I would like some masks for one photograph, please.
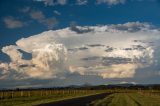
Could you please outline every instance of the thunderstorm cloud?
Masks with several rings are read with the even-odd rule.
[[[62,29],[56,30],[51,30],[35,35],[31,36],[27,38],[22,38],[15,42],[17,44],[3,47],[2,52],[6,54],[10,57],[10,62],[0,62],[0,79],[7,82],[9,79],[18,80],[20,79],[29,83],[31,83],[31,80],[36,80],[40,82],[43,80],[47,81],[52,79],[52,81],[57,80],[56,83],[61,83],[61,85],[64,80],[69,81],[65,83],[70,85],[70,81],[77,78],[82,79],[84,78],[93,79],[92,77],[94,77],[101,81],[108,79],[124,79],[128,78],[133,79],[137,77],[142,77],[137,73],[144,73],[141,75],[145,75],[145,69],[149,67],[157,67],[152,64],[158,64],[159,62],[156,50],[160,48],[155,45],[160,41],[160,37],[158,36],[160,33],[159,29],[155,28],[151,25],[147,23],[133,22],[129,22],[124,24],[96,26],[73,26]],[[40,13],[35,13],[30,16],[38,20],[43,19],[43,15]],[[155,73],[154,75],[159,75],[159,70],[151,70],[149,71]],[[28,59],[24,57],[25,53],[30,54],[32,58]],[[41,19],[37,19],[37,15],[41,16]],[[76,78],[73,76],[77,76]],[[157,71],[157,73],[154,72]]]

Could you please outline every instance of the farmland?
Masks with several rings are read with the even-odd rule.
[[[6,91],[0,92],[0,106],[25,106],[36,105],[38,104],[51,102],[58,101],[66,99],[70,99],[72,98],[84,96],[96,94],[105,92],[102,90],[94,91],[96,90],[27,90],[25,91]]]
[[[90,86],[88,87],[70,88],[66,88],[60,89],[62,88],[50,89],[52,88],[46,89],[26,89],[6,90],[1,90],[0,93],[0,106],[27,106],[38,105],[42,104],[42,106],[46,106],[47,105],[44,104],[49,103],[47,106],[57,106],[56,103],[59,106],[67,106],[68,103],[71,104],[78,106],[88,106],[86,105],[93,106],[160,106],[159,99],[160,101],[160,93],[159,86],[157,87],[137,87],[133,86],[129,87],[122,87],[118,86],[114,87],[110,86],[96,86],[92,87]],[[77,102],[80,105],[76,105]]]
[[[160,96],[156,95],[145,95],[138,93],[116,93],[111,95],[110,95],[107,97],[101,100],[95,101],[91,104],[94,106],[160,106]]]

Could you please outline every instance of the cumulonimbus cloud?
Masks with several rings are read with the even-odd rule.
[[[24,49],[27,52],[32,54],[32,59],[30,60],[21,59],[23,54],[19,51],[17,50],[19,49],[23,50],[23,48],[24,47],[19,45],[17,46],[12,46],[14,45],[3,47],[1,50],[9,56],[10,56],[11,62],[7,64],[8,63],[1,63],[0,68],[2,70],[14,70],[17,75],[22,77],[19,78],[38,78],[42,79],[58,77],[56,76],[60,73],[64,74],[64,70],[68,68],[65,67],[65,62],[67,58],[66,54],[67,54],[66,48],[62,45],[64,44],[57,44],[53,42],[54,43],[47,44],[47,43],[40,46],[38,46],[31,50],[31,51],[27,49]],[[7,74],[10,76],[10,73]]]
[[[159,29],[153,28],[153,26],[147,23],[133,22],[128,23],[115,25],[93,26],[83,26],[85,27],[76,26],[76,30],[72,30],[72,28],[66,28],[53,31],[53,30],[48,31],[35,35],[29,37],[20,39],[16,43],[16,45],[12,45],[3,47],[2,50],[5,53],[10,57],[11,61],[7,63],[0,62],[0,78],[3,79],[11,78],[16,79],[27,79],[31,78],[38,79],[67,78],[65,75],[76,73],[83,76],[84,75],[91,76],[93,75],[101,77],[105,79],[108,78],[133,78],[137,72],[136,70],[143,68],[148,67],[154,63],[154,54],[156,46],[154,43],[160,40],[159,33],[160,35]],[[23,58],[24,53],[20,51],[23,51],[32,55],[32,59],[27,59]]]

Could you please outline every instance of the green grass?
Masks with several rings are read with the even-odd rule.
[[[160,96],[152,96],[154,95],[150,96],[142,95],[138,93],[116,93],[111,95],[110,95],[107,97],[101,100],[99,100],[92,102],[92,105],[95,106],[160,106]]]
[[[75,92],[74,93],[71,89],[70,91],[65,90],[63,91],[54,91],[50,94],[46,94],[46,91],[42,91],[43,93],[43,95],[41,95],[41,91],[37,91],[31,92],[31,94],[30,96],[26,96],[28,95],[27,92],[24,91],[25,95],[22,97],[20,97],[18,92],[14,94],[17,94],[12,98],[10,98],[10,93],[6,93],[9,94],[5,96],[5,98],[0,99],[0,106],[30,106],[35,105],[52,102],[59,101],[66,99],[76,98],[85,96],[98,94],[106,92],[115,94],[112,94],[101,100],[99,100],[93,101],[91,106],[160,106],[160,94],[159,90],[158,92],[145,91],[138,93],[138,91],[131,90],[129,91],[124,90],[120,91],[121,93],[116,93],[113,92],[117,92],[117,90],[112,92],[111,91],[99,90],[78,90]],[[121,92],[125,92],[126,93],[123,93]]]
[[[95,92],[91,92],[85,93],[87,92],[81,93],[83,92],[78,92],[74,94],[73,93],[69,94],[70,93],[66,94],[58,94],[46,96],[37,96],[25,97],[21,97],[6,99],[1,99],[0,102],[0,106],[29,106],[36,105],[40,104],[45,103],[53,102],[62,100],[67,99],[75,98],[85,96],[92,95],[100,93],[102,93],[102,91],[99,91]]]

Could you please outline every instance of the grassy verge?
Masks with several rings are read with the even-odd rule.
[[[107,97],[101,100],[94,101],[92,104],[94,106],[160,106],[160,96],[146,96],[136,93],[116,93],[111,95],[110,95]]]

